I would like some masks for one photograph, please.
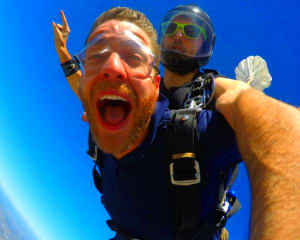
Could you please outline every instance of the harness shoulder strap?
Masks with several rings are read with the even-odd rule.
[[[199,187],[202,182],[201,175],[201,170],[199,160],[195,157],[199,155],[198,143],[197,118],[197,109],[182,109],[180,110],[171,110],[171,119],[169,123],[167,136],[168,142],[168,148],[170,155],[169,163],[170,177],[170,182],[174,192],[176,211],[176,216],[174,234],[176,240],[191,239],[199,227],[200,198]]]
[[[184,108],[210,109],[214,109],[214,105],[215,83],[215,78],[217,75],[219,73],[213,70],[205,70],[204,73],[198,73],[195,78],[192,82],[190,89],[190,91],[184,104]]]
[[[185,240],[189,239],[196,240],[211,240],[216,233],[223,228],[228,218],[240,209],[240,205],[236,197],[229,191],[237,175],[237,164],[222,173],[224,177],[221,184],[219,194],[219,204],[216,210],[215,221],[215,225],[208,222],[200,221],[199,215],[201,206],[200,197],[200,189],[204,186],[205,182],[203,168],[205,167],[201,162],[201,153],[199,145],[199,138],[197,128],[197,109],[183,109],[179,110],[172,110],[167,134],[169,155],[169,159],[170,181],[174,194],[176,210],[174,235],[176,240]],[[228,211],[222,207],[225,203],[232,206]]]
[[[96,187],[98,191],[102,194],[103,188],[103,182],[102,175],[100,175],[97,169],[97,167],[96,162],[93,168],[93,180]]]
[[[96,187],[98,191],[102,194],[103,188],[103,178],[102,180],[103,173],[102,168],[103,164],[103,160],[102,151],[100,151],[93,139],[93,138],[90,131],[89,133],[88,140],[88,149],[87,153],[92,159],[95,163],[94,167],[93,168],[93,180]],[[97,165],[98,167],[99,170],[97,170]]]

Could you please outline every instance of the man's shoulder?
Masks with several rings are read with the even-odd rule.
[[[169,119],[170,113],[169,107],[169,103],[170,103],[168,98],[164,95],[163,94],[159,94],[154,113],[153,113],[151,121],[152,121],[152,124],[156,125],[160,125],[161,122],[167,119]]]

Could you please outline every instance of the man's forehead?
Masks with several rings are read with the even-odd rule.
[[[100,34],[106,34],[110,35],[119,34],[120,32],[124,32],[129,31],[133,34],[145,44],[145,45],[150,46],[150,40],[146,33],[140,28],[134,24],[127,21],[113,20],[109,20],[98,26],[91,34],[88,41],[92,40],[94,37]]]
[[[179,15],[175,16],[172,20],[173,21],[178,21],[193,22],[194,24],[195,20],[194,19],[186,15]]]

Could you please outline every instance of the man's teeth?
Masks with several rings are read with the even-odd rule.
[[[126,102],[128,101],[126,99],[116,95],[106,95],[104,96],[103,96],[99,99],[102,100],[118,100]]]

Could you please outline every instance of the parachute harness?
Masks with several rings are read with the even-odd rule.
[[[193,109],[197,109],[199,112],[203,109],[208,109],[213,107],[213,103],[215,91],[215,77],[218,73],[217,71],[206,69],[204,74],[199,74],[196,78],[192,83],[187,99],[184,104],[184,108]]]

